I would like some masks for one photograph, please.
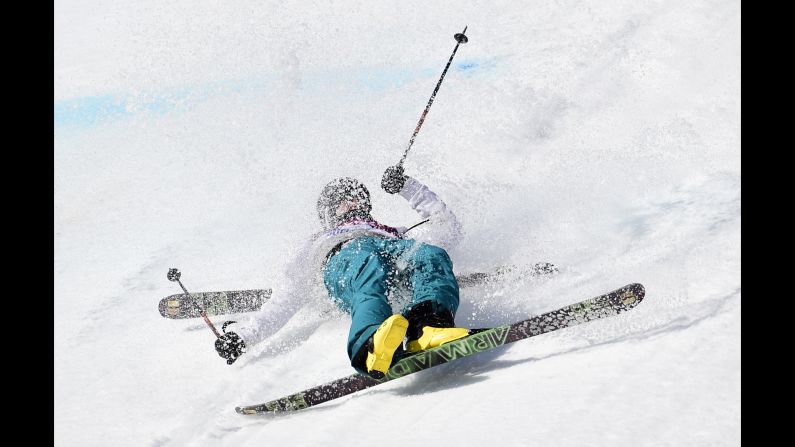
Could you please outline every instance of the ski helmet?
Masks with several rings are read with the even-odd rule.
[[[324,187],[317,202],[317,212],[324,229],[328,230],[352,218],[370,218],[371,205],[370,200],[370,194],[366,187],[356,179],[346,177],[333,180]]]

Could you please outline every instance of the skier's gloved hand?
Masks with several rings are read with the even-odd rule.
[[[235,362],[240,355],[245,352],[245,343],[239,335],[234,332],[229,332],[216,339],[215,344],[215,348],[219,355],[227,360],[227,364],[230,365]]]
[[[382,179],[381,186],[387,193],[392,194],[398,193],[403,187],[408,177],[404,173],[404,169],[402,165],[395,165],[387,168],[383,175]]]

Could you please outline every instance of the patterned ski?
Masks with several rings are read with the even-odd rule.
[[[466,337],[429,350],[405,357],[394,364],[384,379],[376,380],[364,374],[355,374],[275,400],[261,404],[237,407],[236,412],[247,415],[261,413],[298,410],[324,403],[401,377],[461,358],[482,352],[513,342],[560,329],[574,326],[586,322],[615,315],[633,308],[639,304],[645,295],[644,287],[640,284],[634,283],[607,294],[586,300],[509,325],[497,327],[476,332]]]
[[[193,303],[197,301],[201,308],[206,309],[207,316],[215,316],[236,313],[259,311],[265,300],[270,298],[272,289],[250,289],[246,290],[207,292],[190,293],[190,300],[183,294],[176,294],[161,299],[159,306],[160,313],[163,317],[173,319],[200,318],[200,312]],[[477,272],[459,275],[456,277],[461,288],[471,287],[497,281],[509,274],[515,274],[520,278],[552,275],[558,272],[557,267],[552,264],[543,262],[525,266],[507,265],[499,266],[488,272]]]
[[[166,297],[161,300],[158,307],[161,315],[166,318],[174,319],[197,318],[201,317],[199,309],[204,309],[207,315],[211,316],[247,312],[259,310],[265,300],[271,297],[272,289],[255,289],[249,290],[189,293],[190,299],[183,294],[177,294]]]

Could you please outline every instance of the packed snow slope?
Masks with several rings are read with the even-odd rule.
[[[62,446],[486,445],[609,446],[740,445],[740,277],[740,1],[670,0],[315,2],[251,1],[224,2],[59,0],[55,2],[54,195],[54,444]],[[451,37],[468,25],[469,44],[461,46],[405,165],[407,173],[431,186],[461,218],[466,238],[451,255],[459,273],[547,260],[561,267],[560,275],[544,279],[509,278],[501,283],[462,290],[458,324],[472,327],[510,323],[638,281],[647,287],[646,301],[626,314],[541,336],[409,377],[299,413],[258,417],[236,415],[234,406],[263,402],[352,373],[344,350],[349,318],[326,311],[319,296],[273,337],[228,366],[213,350],[214,336],[200,320],[166,320],[156,311],[159,298],[181,291],[165,278],[168,268],[179,267],[185,287],[193,291],[270,287],[283,294],[287,283],[283,266],[318,225],[314,209],[317,193],[332,177],[355,176],[371,187],[375,217],[388,225],[411,225],[419,220],[404,200],[379,190],[381,172],[399,159],[456,41]]]

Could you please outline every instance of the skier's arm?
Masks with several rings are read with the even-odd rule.
[[[248,347],[260,343],[280,330],[295,314],[301,307],[301,301],[297,299],[289,293],[279,293],[276,290],[263,310],[243,321],[230,327],[233,330],[241,337]]]
[[[420,237],[425,241],[449,250],[457,245],[463,237],[460,223],[456,216],[438,196],[425,185],[415,179],[403,174],[402,168],[391,167],[385,172],[382,187],[389,193],[397,193],[408,201],[410,205],[421,217],[429,220],[412,231],[412,237]]]
[[[227,358],[229,365],[248,347],[258,344],[281,330],[303,305],[305,301],[302,297],[304,287],[311,282],[310,278],[305,277],[308,273],[305,265],[306,257],[310,256],[312,246],[310,241],[286,267],[287,276],[289,283],[280,293],[278,289],[268,301],[267,306],[261,311],[246,319],[229,326],[230,330],[222,338],[232,333],[231,340],[236,342],[235,338],[242,340],[242,347],[222,341],[221,345],[216,344],[216,349],[222,357]]]
[[[239,356],[246,352],[246,348],[258,343],[264,340],[278,331],[287,323],[300,307],[300,303],[288,295],[282,294],[271,298],[268,303],[267,309],[248,319],[228,325],[230,329],[215,341],[215,348],[219,355],[227,360],[227,364],[232,365]]]

